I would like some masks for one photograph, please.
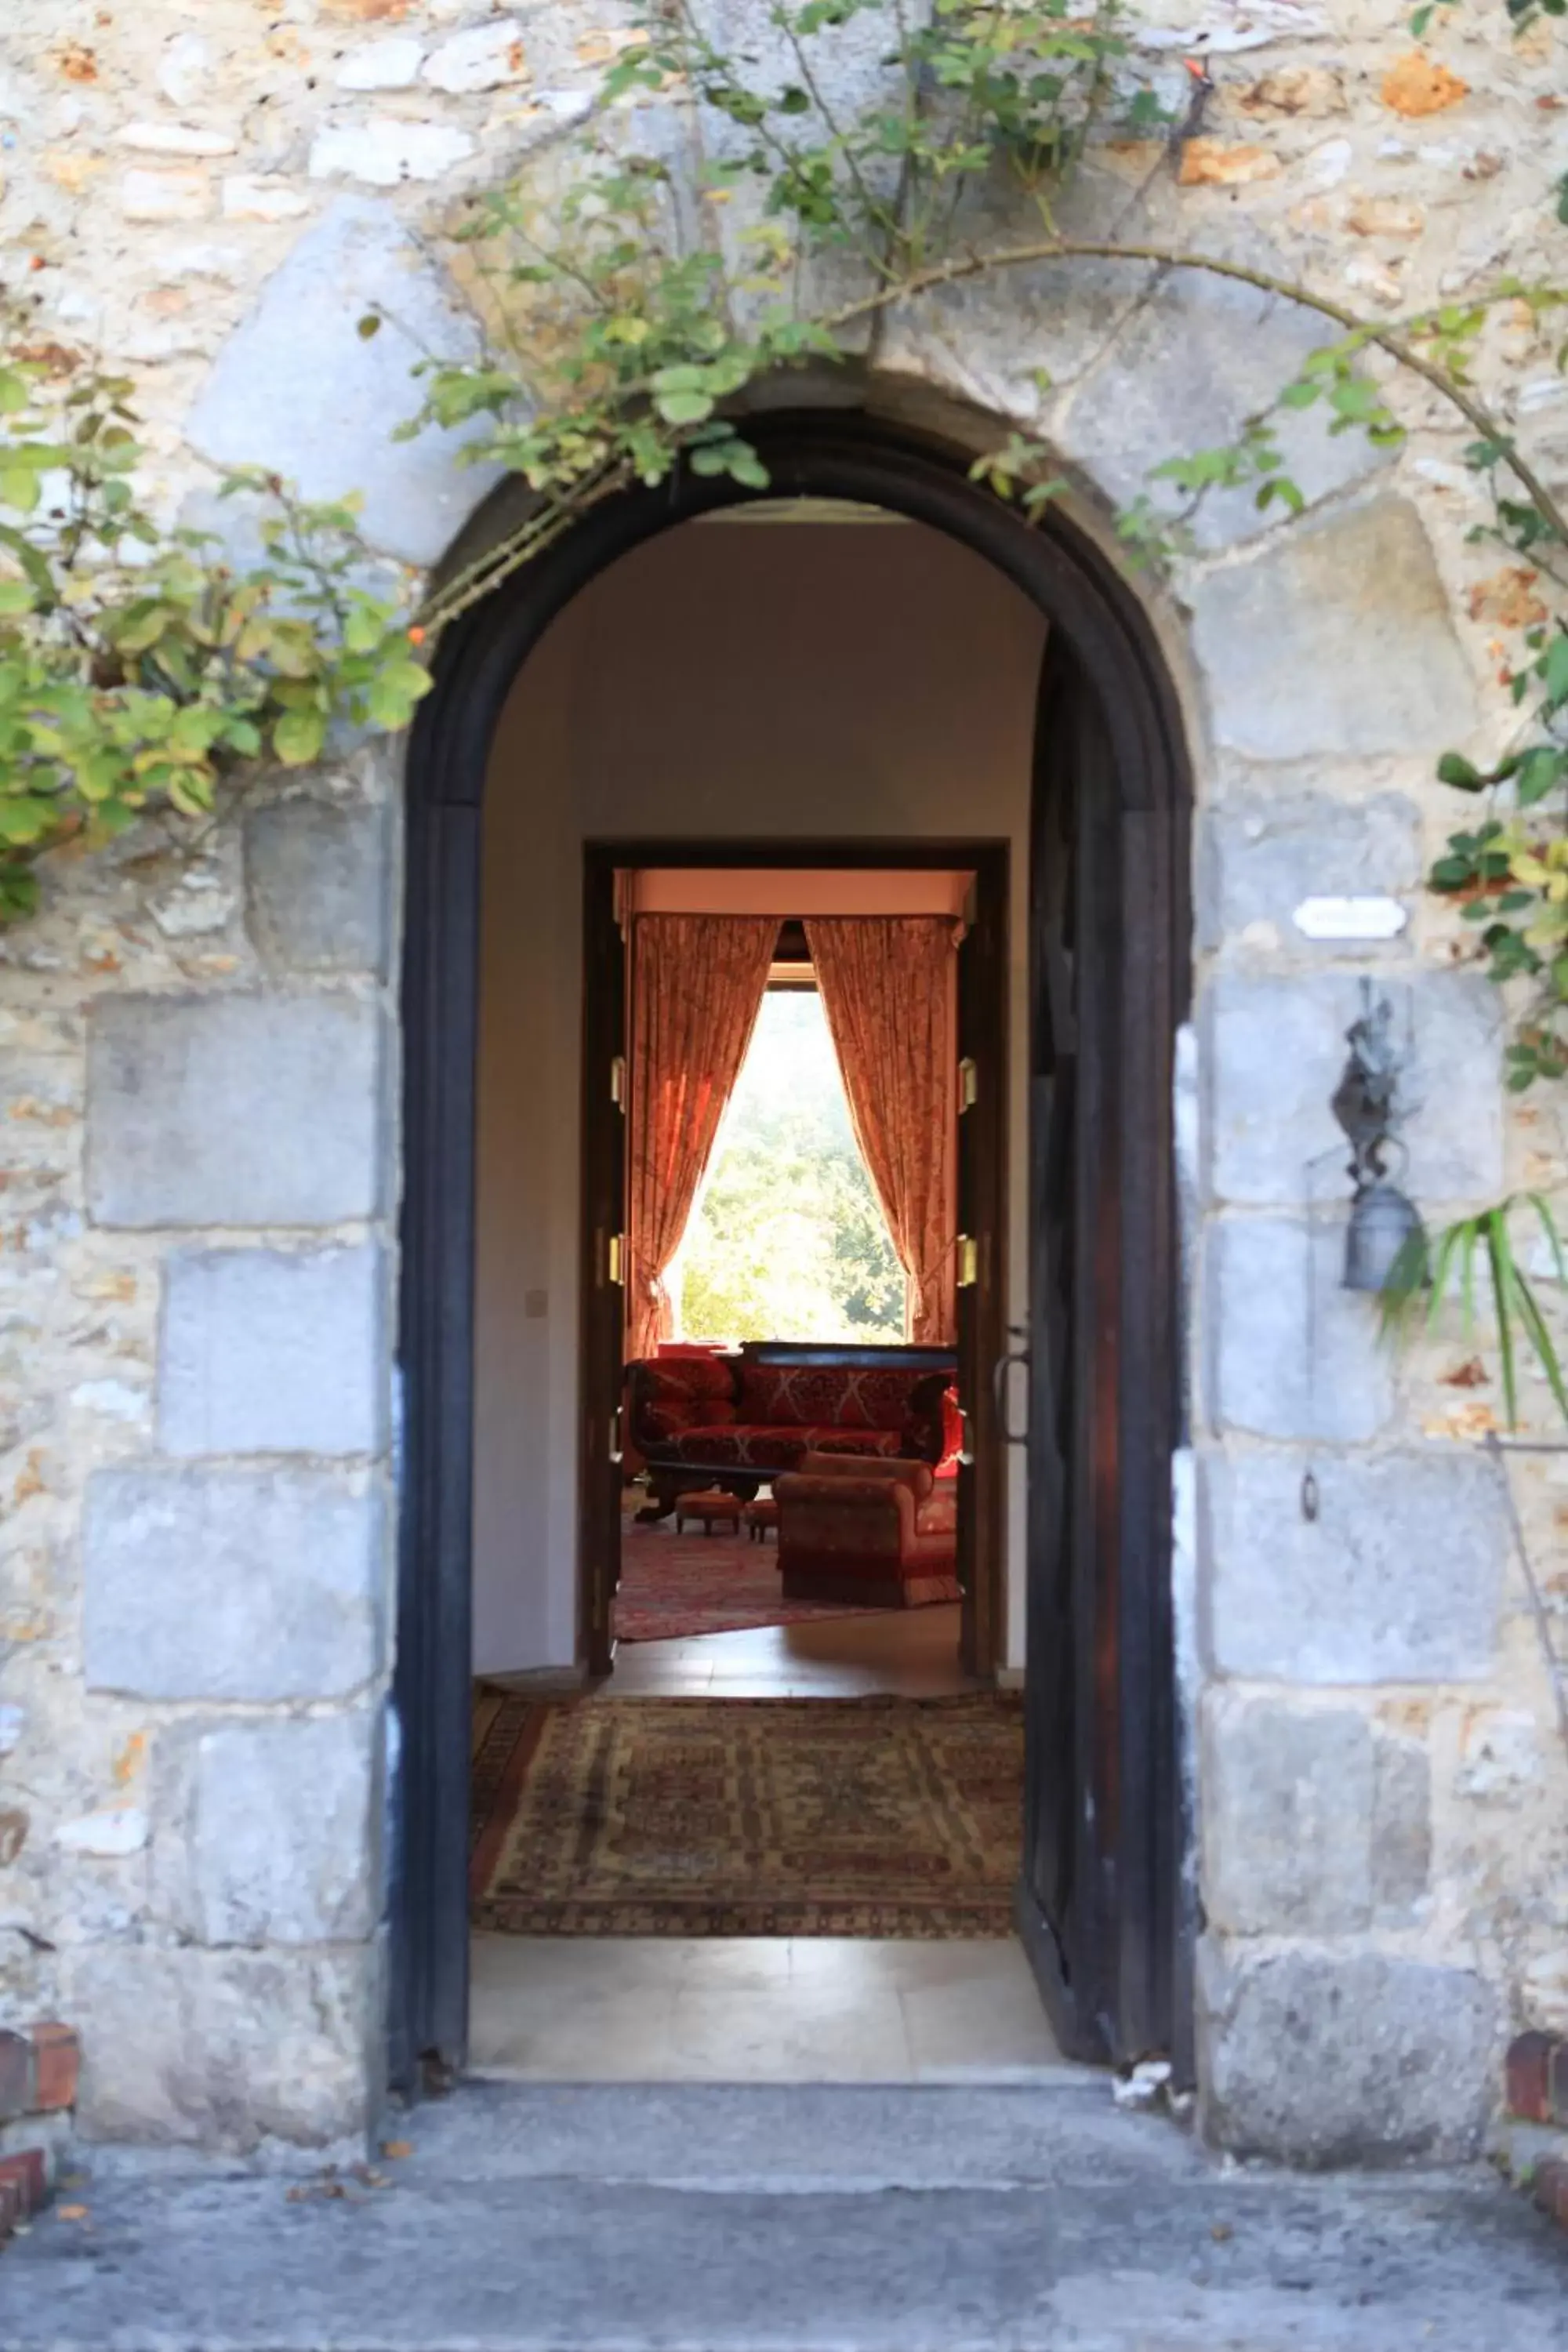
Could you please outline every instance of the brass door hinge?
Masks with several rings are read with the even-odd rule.
[[[618,1465],[624,1459],[624,1408],[617,1407],[613,1414],[610,1424],[609,1461]]]
[[[625,1055],[617,1055],[612,1057],[610,1068],[610,1091],[612,1102],[624,1108],[626,1105],[626,1062]]]
[[[606,1275],[607,1282],[618,1286],[624,1284],[625,1243],[623,1234],[616,1233],[608,1236]]]
[[[956,1284],[958,1287],[974,1286],[978,1280],[978,1243],[974,1237],[961,1234],[957,1238]]]
[[[978,1099],[978,1076],[976,1064],[972,1056],[963,1056],[958,1064],[959,1095],[959,1110],[961,1114],[974,1107]]]

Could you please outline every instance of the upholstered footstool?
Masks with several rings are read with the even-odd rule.
[[[749,1538],[759,1544],[764,1543],[770,1530],[776,1531],[779,1521],[779,1506],[775,1499],[763,1496],[744,1506],[744,1517]]]
[[[784,1599],[840,1602],[861,1607],[910,1607],[960,1599],[956,1560],[957,1495],[955,1479],[936,1480],[930,1465],[916,1461],[807,1454],[797,1472],[783,1475],[773,1484],[779,1509],[779,1557]]]
[[[737,1537],[741,1534],[742,1506],[738,1497],[717,1489],[700,1489],[680,1495],[675,1504],[676,1531],[681,1533],[688,1518],[700,1522],[710,1536],[721,1522],[727,1522]]]

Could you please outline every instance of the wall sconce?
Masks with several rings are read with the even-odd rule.
[[[1389,1150],[1405,1151],[1394,1134],[1399,1060],[1392,1037],[1393,1010],[1385,996],[1373,1001],[1369,982],[1363,982],[1363,1013],[1346,1034],[1351,1051],[1330,1107],[1351,1143],[1352,1157],[1348,1168],[1354,1188],[1346,1239],[1343,1287],[1377,1294],[1386,1288],[1397,1265],[1408,1264],[1412,1243],[1426,1244],[1420,1214],[1405,1193],[1388,1178]]]

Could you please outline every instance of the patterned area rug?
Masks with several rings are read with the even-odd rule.
[[[984,1693],[936,1699],[580,1699],[545,1704],[484,1689],[476,1710],[470,1886],[475,1927],[531,1935],[976,1937],[1006,1935],[1021,1843],[1024,1717],[1017,1695]]]
[[[776,1538],[761,1544],[690,1527],[677,1536],[671,1521],[647,1526],[623,1525],[621,1581],[613,1604],[612,1626],[616,1640],[634,1643],[864,1614],[848,1605],[785,1601],[781,1597]]]

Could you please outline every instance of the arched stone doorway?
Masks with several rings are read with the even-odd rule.
[[[1191,2074],[1191,1998],[1180,1890],[1185,1835],[1170,1583],[1172,1457],[1184,1438],[1172,1069],[1188,987],[1187,777],[1175,697],[1144,614],[1084,532],[1053,517],[1035,526],[970,483],[959,437],[894,426],[857,410],[765,415],[751,427],[770,471],[769,496],[848,499],[891,509],[956,538],[997,567],[1046,614],[1049,634],[1037,730],[1030,954],[1032,1395],[1029,1510],[1028,1791],[1017,1916],[1061,2041],[1074,2053],[1129,2060],[1158,2048]],[[401,1363],[404,1417],[397,1693],[401,1755],[395,1859],[391,2075],[408,2086],[425,2062],[453,2071],[464,2062],[467,1991],[465,1849],[471,1540],[476,978],[483,782],[489,743],[512,680],[554,615],[597,573],[666,528],[756,493],[687,478],[605,503],[454,630],[411,747],[406,868]]]

